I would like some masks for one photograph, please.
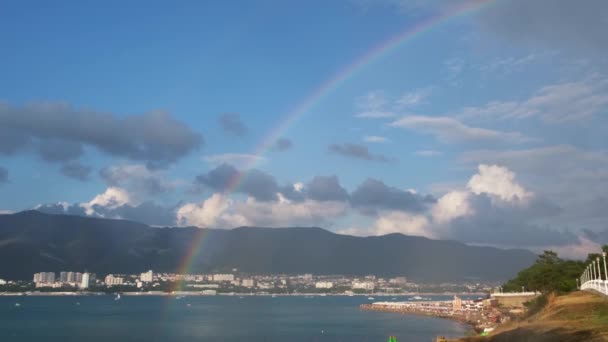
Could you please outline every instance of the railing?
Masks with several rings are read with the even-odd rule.
[[[594,290],[604,295],[608,296],[608,267],[606,263],[606,252],[603,252],[601,258],[599,257],[590,264],[588,266],[583,273],[580,278],[580,290]],[[602,259],[603,261],[603,268],[602,265]]]

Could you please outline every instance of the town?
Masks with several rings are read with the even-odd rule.
[[[311,274],[291,275],[257,275],[241,273],[235,268],[231,273],[191,274],[156,273],[151,270],[137,274],[108,274],[100,278],[95,273],[66,271],[58,272],[40,272],[33,275],[32,281],[14,280],[9,281],[0,279],[0,294],[22,294],[99,293],[168,294],[214,295],[219,294],[282,294],[286,295],[311,294],[355,295],[362,294],[389,295],[431,293],[488,293],[497,284],[491,283],[441,283],[435,284],[414,282],[403,276],[388,278],[377,277],[373,275],[357,277],[338,275],[315,275]]]

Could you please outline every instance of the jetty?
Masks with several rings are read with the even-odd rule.
[[[435,317],[455,320],[465,324],[471,325],[476,331],[480,332],[487,330],[492,329],[505,319],[497,309],[492,306],[493,302],[489,299],[473,300],[463,300],[455,295],[454,300],[440,301],[415,301],[393,302],[376,302],[369,304],[364,304],[360,305],[361,310],[388,312],[392,312],[404,314],[411,314]]]

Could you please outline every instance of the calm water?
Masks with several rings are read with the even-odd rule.
[[[467,327],[458,323],[442,319],[385,313],[360,311],[359,304],[370,302],[364,297],[317,297],[313,298],[295,297],[188,297],[180,299],[169,297],[133,297],[125,296],[117,302],[110,296],[87,296],[83,297],[0,297],[0,341],[228,341],[269,342],[282,341],[387,341],[389,335],[396,335],[400,341],[430,342],[436,335],[459,336],[466,332]],[[379,297],[375,300],[392,300]],[[406,300],[403,296],[397,300]]]

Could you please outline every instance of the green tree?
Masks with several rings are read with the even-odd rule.
[[[585,262],[570,260],[564,260],[558,257],[557,253],[550,251],[544,251],[532,266],[519,272],[515,278],[510,280],[503,285],[504,292],[517,292],[522,290],[522,286],[526,291],[538,291],[544,294],[552,292],[558,292],[562,293],[576,290],[576,279],[579,278],[585,267]]]

